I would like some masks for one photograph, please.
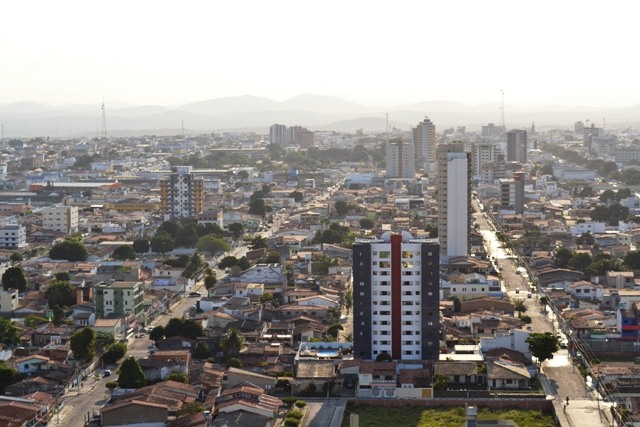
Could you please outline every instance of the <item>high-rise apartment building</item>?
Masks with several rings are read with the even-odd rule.
[[[391,141],[386,144],[386,157],[387,177],[392,178],[415,178],[415,146],[399,139]]]
[[[527,154],[528,147],[527,142],[527,130],[512,130],[507,132],[507,161],[512,162],[518,162],[525,165],[528,161]]]
[[[438,168],[437,175],[438,234],[440,243],[440,252],[442,256],[450,257],[459,256],[469,256],[469,246],[471,190],[471,157],[461,142],[447,144],[442,144],[437,147]]]
[[[374,359],[385,352],[395,360],[438,360],[439,348],[439,245],[435,239],[414,239],[408,232],[398,233],[387,232],[378,239],[357,239],[353,247],[353,333],[355,358]]]
[[[523,214],[524,210],[524,196],[525,176],[524,172],[515,172],[512,178],[506,178],[500,179],[501,195],[501,208],[506,209],[513,209],[516,214]]]
[[[54,206],[45,208],[42,210],[43,220],[43,228],[65,233],[70,234],[77,233],[79,230],[79,210],[77,206],[68,206],[66,198],[61,206]]]
[[[293,126],[288,128],[289,136],[289,143],[297,145],[301,148],[310,148],[314,146],[314,133],[303,127],[299,126]]]
[[[203,211],[204,203],[204,181],[202,177],[197,177],[193,175],[191,166],[177,166],[172,169],[172,173],[167,177],[160,181],[161,189],[161,203],[165,221],[175,218],[196,218],[198,214]]]
[[[436,147],[436,133],[435,124],[425,117],[425,119],[412,129],[412,137],[415,148],[415,161],[418,169],[423,169],[424,165],[435,161]]]
[[[500,149],[497,144],[489,142],[481,142],[473,145],[473,176],[481,179],[482,175],[483,165],[488,163],[497,161],[501,153]]]
[[[275,144],[286,146],[290,143],[290,133],[289,133],[286,125],[274,124],[270,127],[270,143]]]
[[[595,139],[599,137],[604,136],[604,130],[601,128],[595,127],[595,124],[592,123],[590,127],[583,127],[583,146],[588,149],[589,154],[591,154],[593,149],[593,143]]]

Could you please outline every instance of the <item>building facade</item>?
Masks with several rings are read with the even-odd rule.
[[[0,227],[0,247],[10,249],[16,249],[21,248],[27,246],[26,235],[26,229],[23,225],[17,224],[5,224]]]
[[[54,206],[45,208],[42,210],[43,218],[43,228],[49,229],[68,234],[78,233],[79,229],[79,210],[77,206],[69,206],[64,204],[61,206]]]
[[[515,214],[523,214],[524,210],[524,196],[525,176],[524,172],[515,172],[512,178],[505,178],[500,180],[501,194],[501,208],[506,209],[514,209]]]
[[[425,117],[425,119],[412,129],[413,142],[415,149],[415,161],[418,169],[422,169],[424,165],[435,161],[436,157],[436,133],[435,124]]]
[[[132,282],[112,282],[108,283],[104,282],[96,285],[95,299],[96,313],[99,317],[106,317],[110,315],[117,316],[128,314],[137,315],[141,313],[143,307],[144,287],[143,282],[130,281]]]
[[[437,150],[438,166],[437,177],[438,233],[440,243],[440,252],[442,256],[452,257],[457,256],[469,256],[469,237],[471,221],[470,209],[471,201],[471,157],[462,143],[440,144]]]
[[[401,140],[396,140],[386,143],[386,157],[387,177],[392,178],[408,178],[413,179],[415,176],[415,148],[413,144],[406,143]]]
[[[357,239],[353,247],[353,319],[354,353],[355,357],[366,359],[376,359],[380,354],[385,353],[398,360],[437,360],[439,351],[439,247],[437,240],[421,239],[414,239],[409,233],[395,234],[389,232],[382,235],[380,239]]]
[[[514,162],[518,162],[522,164],[526,164],[528,160],[527,151],[528,147],[527,142],[527,130],[512,130],[507,132],[507,161]]]
[[[286,146],[290,143],[290,135],[286,125],[274,124],[270,128],[270,143],[275,144]]]
[[[162,209],[165,221],[176,218],[196,218],[198,214],[203,211],[204,203],[204,181],[202,177],[197,177],[193,175],[191,166],[176,166],[168,177],[160,181],[161,187],[161,201]]]

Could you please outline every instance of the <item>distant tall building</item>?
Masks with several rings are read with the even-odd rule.
[[[299,126],[293,126],[288,129],[289,133],[289,142],[298,145],[302,148],[310,148],[314,146],[314,133],[303,127]]]
[[[488,125],[484,126],[481,127],[481,136],[486,138],[497,137],[503,134],[506,130],[504,126],[497,126],[493,123],[488,123]]]
[[[363,359],[373,359],[385,352],[394,359],[403,360],[438,360],[439,348],[439,247],[436,240],[424,239],[414,239],[407,231],[400,234],[387,232],[378,239],[357,239],[353,247],[353,281],[354,317],[353,322],[354,356]]]
[[[524,196],[525,176],[524,172],[515,172],[512,178],[506,178],[500,179],[501,195],[501,208],[506,209],[514,209],[515,214],[524,214]]]
[[[522,164],[526,164],[528,160],[527,157],[527,151],[528,147],[527,142],[527,130],[512,130],[507,133],[507,161],[512,162],[518,162]]]
[[[590,127],[583,127],[583,146],[588,149],[588,152],[591,153],[592,152],[594,139],[604,135],[604,131],[602,128],[598,128],[592,123]]]
[[[161,189],[161,203],[165,221],[176,218],[196,218],[199,213],[203,212],[204,202],[204,182],[202,177],[194,177],[191,166],[175,166],[170,175],[160,181]]]
[[[387,177],[392,178],[415,178],[415,146],[400,139],[391,141],[386,144],[386,157]]]
[[[584,123],[581,121],[577,121],[574,125],[574,132],[577,134],[583,134],[584,128]]]
[[[481,177],[482,175],[483,165],[488,163],[497,161],[498,157],[501,153],[500,149],[497,144],[489,142],[480,142],[473,145],[473,177]]]
[[[290,135],[286,125],[274,124],[270,128],[270,143],[275,144],[286,146],[290,143]]]
[[[466,151],[462,142],[447,144],[442,144],[437,147],[437,157],[438,161],[437,180],[438,230],[441,257],[469,256],[469,246],[471,191],[471,158],[470,153]]]
[[[415,161],[418,169],[422,169],[426,163],[435,162],[436,146],[436,133],[435,124],[425,117],[425,119],[412,129],[413,143],[415,147]]]

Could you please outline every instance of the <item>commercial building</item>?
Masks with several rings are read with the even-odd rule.
[[[413,144],[403,142],[400,138],[397,140],[391,141],[386,144],[386,156],[387,178],[408,178],[413,179],[415,176],[415,148]]]
[[[161,188],[161,201],[162,209],[165,221],[176,218],[196,218],[198,214],[203,211],[204,201],[204,182],[203,178],[194,176],[191,166],[177,166],[172,169],[172,173],[166,178],[160,180]]]
[[[103,282],[96,285],[95,298],[96,313],[98,317],[117,316],[128,314],[138,315],[142,310],[143,306],[144,288],[143,282],[131,281],[129,282]]]
[[[516,214],[522,214],[524,211],[524,194],[525,176],[524,172],[515,172],[512,179],[506,178],[500,180],[501,194],[501,209],[513,209]]]
[[[403,360],[437,360],[439,351],[439,246],[436,239],[414,239],[408,232],[398,233],[387,232],[378,239],[357,239],[353,247],[353,321],[354,357],[366,359],[374,359],[384,352],[394,359]]]
[[[525,165],[528,161],[527,152],[528,147],[527,142],[527,130],[512,130],[507,132],[507,161],[514,162],[518,162]]]
[[[425,119],[412,129],[413,143],[415,147],[415,160],[418,169],[422,169],[425,165],[435,161],[436,157],[436,135],[435,124],[425,117]]]
[[[442,144],[437,147],[438,166],[437,175],[438,233],[440,243],[440,252],[442,256],[450,257],[459,256],[468,256],[469,248],[471,190],[471,157],[462,143],[457,142],[449,144]]]

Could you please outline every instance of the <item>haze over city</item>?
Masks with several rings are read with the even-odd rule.
[[[457,102],[469,106],[486,103],[499,104],[502,89],[508,104],[520,107],[553,105],[603,107],[631,107],[638,103],[634,62],[628,43],[635,38],[635,19],[640,6],[632,2],[618,3],[614,9],[592,1],[540,2],[525,5],[519,2],[397,2],[331,1],[315,4],[292,1],[270,2],[191,2],[178,7],[175,2],[151,1],[97,3],[76,1],[48,2],[14,2],[4,5],[0,41],[0,105],[30,100],[52,104],[99,104],[103,98],[112,108],[133,105],[158,105],[174,107],[190,102],[231,96],[252,95],[280,101],[305,93],[326,95],[374,106],[390,106],[436,100]]]

